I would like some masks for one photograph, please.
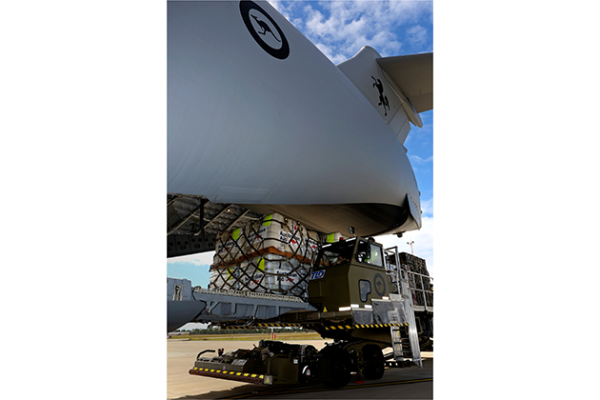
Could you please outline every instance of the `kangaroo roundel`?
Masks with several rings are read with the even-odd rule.
[[[286,38],[279,26],[275,22],[271,16],[258,5],[251,1],[240,1],[240,10],[242,18],[249,32],[261,48],[274,57],[282,60],[288,57],[289,53],[289,46]]]

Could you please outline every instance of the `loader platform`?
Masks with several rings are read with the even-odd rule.
[[[205,376],[224,379],[256,384],[264,384],[264,375],[246,373],[231,371],[221,370],[212,368],[212,369],[200,367],[195,367],[188,372],[193,375]]]
[[[221,313],[229,316],[212,321],[222,329],[250,329],[276,327],[300,327],[318,332],[322,338],[332,338],[334,343],[327,343],[320,351],[309,345],[290,344],[272,340],[262,340],[252,349],[240,349],[223,354],[222,348],[216,357],[202,357],[210,349],[199,353],[190,374],[267,385],[323,382],[327,387],[339,388],[347,385],[351,377],[377,380],[383,377],[386,365],[403,366],[414,364],[422,368],[422,364],[414,305],[419,298],[414,296],[415,290],[406,274],[402,275],[397,248],[385,249],[373,240],[356,237],[321,247],[308,283],[309,303],[298,302],[294,308],[281,307],[275,316],[238,314],[241,318],[235,318],[237,312],[223,312],[223,299],[217,299],[209,308],[209,312],[216,312],[221,303]],[[392,354],[383,355],[383,349],[392,346]]]

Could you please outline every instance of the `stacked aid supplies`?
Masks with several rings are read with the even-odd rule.
[[[317,256],[319,244],[319,235],[315,232],[308,230],[296,221],[287,218],[277,213],[265,216],[257,221],[250,222],[242,227],[229,232],[224,232],[217,241],[213,263],[210,270],[210,289],[251,291],[255,292],[296,296],[307,298],[308,280],[312,266]]]

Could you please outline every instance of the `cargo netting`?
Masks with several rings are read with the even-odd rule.
[[[223,233],[217,241],[213,263],[210,270],[210,289],[247,291],[281,295],[289,295],[307,298],[308,279],[320,245],[318,233],[308,230],[296,221],[284,217],[276,213],[264,217],[232,231]]]

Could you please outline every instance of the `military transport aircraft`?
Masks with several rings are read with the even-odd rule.
[[[423,126],[419,113],[433,108],[433,53],[383,57],[373,48],[364,47],[352,58],[336,66],[284,17],[267,2],[239,1],[207,2],[169,1],[168,6],[168,128],[167,237],[169,257],[214,250],[216,235],[265,214],[277,212],[300,222],[309,229],[322,233],[345,232],[352,226],[357,235],[401,234],[421,227],[420,195],[404,143],[412,125]]]
[[[323,234],[352,231],[356,236],[398,235],[421,227],[420,195],[404,143],[412,125],[423,127],[419,113],[433,108],[433,53],[383,57],[373,48],[364,47],[352,58],[336,66],[284,17],[266,2],[240,1],[168,1],[168,109],[167,256],[172,257],[214,250],[222,234],[244,226],[269,214],[278,213],[299,222],[308,229]],[[172,330],[191,322],[221,323],[233,319],[274,318],[287,311],[316,310],[316,305],[299,298],[281,298],[268,293],[227,292],[192,288],[190,280],[167,278],[168,315],[167,330]]]

